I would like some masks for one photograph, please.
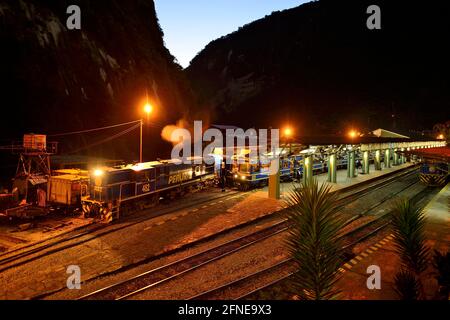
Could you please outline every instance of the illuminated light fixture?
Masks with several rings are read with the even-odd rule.
[[[144,107],[144,112],[148,114],[152,113],[153,109],[153,107],[150,103],[146,103]]]
[[[351,130],[348,135],[349,135],[350,138],[354,138],[357,137],[357,132],[355,130]]]
[[[243,180],[246,180],[246,177],[245,176],[241,176],[242,181]]]
[[[140,171],[144,168],[142,163],[139,163],[133,166],[132,167],[131,169],[134,171]]]
[[[236,178],[237,180],[238,176],[237,173],[236,175],[235,173],[234,178]]]
[[[444,135],[443,134],[439,134],[437,138],[439,140],[443,140],[444,139]]]
[[[94,169],[94,176],[99,177],[103,175],[104,173],[104,171],[100,169],[96,169],[95,171]]]
[[[289,127],[288,127],[284,129],[284,134],[286,137],[290,137],[292,134],[292,129]]]

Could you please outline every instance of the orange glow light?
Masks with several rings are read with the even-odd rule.
[[[444,139],[444,135],[442,134],[440,134],[437,138],[437,139],[442,140]]]
[[[144,112],[148,114],[152,113],[153,109],[153,106],[151,105],[152,104],[146,103],[144,107]]]
[[[288,127],[289,128],[285,128],[284,130],[284,134],[285,136],[290,137],[292,134],[292,129]]]
[[[355,138],[357,136],[357,132],[355,130],[351,130],[349,133],[349,137],[351,138]]]

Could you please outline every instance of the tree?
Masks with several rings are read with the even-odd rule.
[[[287,242],[290,253],[297,266],[297,270],[292,277],[292,285],[301,299],[314,300],[326,300],[336,298],[339,293],[334,287],[339,278],[339,269],[343,262],[343,243],[339,233],[346,221],[339,215],[337,204],[337,195],[330,193],[331,186],[323,184],[319,187],[317,180],[312,181],[302,184],[289,194],[288,201],[290,205],[287,217],[292,226]]]

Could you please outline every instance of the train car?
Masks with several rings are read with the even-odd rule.
[[[235,162],[227,176],[228,185],[232,186],[244,191],[253,188],[261,187],[268,184],[270,169],[270,163],[262,163],[257,160],[251,161],[248,159],[241,159],[242,163]],[[304,159],[303,155],[291,155],[280,158],[280,181],[291,181],[294,179],[300,179],[303,174],[303,163]],[[317,174],[325,171],[325,162],[318,159],[314,159],[313,172]]]
[[[327,167],[325,162],[326,161],[315,158],[314,157],[313,166],[313,174],[319,174],[325,172]],[[299,177],[300,179],[303,175],[304,169],[303,162],[302,162],[297,169],[299,173]]]
[[[267,185],[270,169],[270,164],[257,163],[253,163],[245,162],[246,163],[233,164],[230,172],[228,173],[227,178],[228,185],[232,187],[236,187],[240,190],[244,191],[253,188],[257,187],[261,187]],[[284,170],[284,174],[287,175],[286,170]]]
[[[129,213],[156,205],[161,198],[173,198],[188,192],[214,183],[216,179],[214,161],[209,163],[209,159],[199,158],[201,159],[192,158],[188,160],[200,160],[201,164],[185,164],[178,160],[165,160],[122,166],[92,170],[88,189],[89,196],[82,199],[82,208],[85,216],[94,215],[100,216],[104,221],[109,222]]]
[[[88,195],[89,176],[87,171],[78,170],[62,170],[60,171],[56,171],[52,173],[53,175],[48,178],[47,189],[47,203],[53,206],[66,209],[73,209],[80,208],[81,204],[81,198]]]
[[[449,166],[447,163],[428,159],[425,159],[420,168],[419,178],[421,182],[429,186],[434,186],[440,187],[445,185],[449,179]]]

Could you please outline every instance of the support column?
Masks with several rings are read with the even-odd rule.
[[[386,149],[385,151],[385,155],[384,160],[385,168],[389,168],[391,167],[390,154],[391,154],[390,149]]]
[[[382,170],[381,163],[381,150],[376,150],[375,153],[374,161],[375,169],[376,170]]]
[[[336,159],[336,154],[330,154],[328,158],[328,182],[335,183],[337,182],[337,173],[336,169],[337,163]]]
[[[304,183],[310,182],[312,181],[313,173],[313,160],[311,156],[307,156],[304,161],[303,180]]]
[[[370,168],[370,162],[369,151],[364,151],[363,154],[363,170],[364,174],[369,174]]]
[[[269,198],[276,199],[280,199],[280,167],[279,160],[278,158],[271,160],[271,168],[273,168],[277,169],[276,172],[270,172],[275,174],[269,174],[269,189],[268,187],[269,194]]]
[[[394,151],[393,158],[394,156],[393,165],[396,166],[400,164],[399,162],[399,158],[398,153]]]
[[[355,151],[349,151],[348,154],[347,172],[347,177],[352,178],[353,178],[356,176],[355,171]]]

